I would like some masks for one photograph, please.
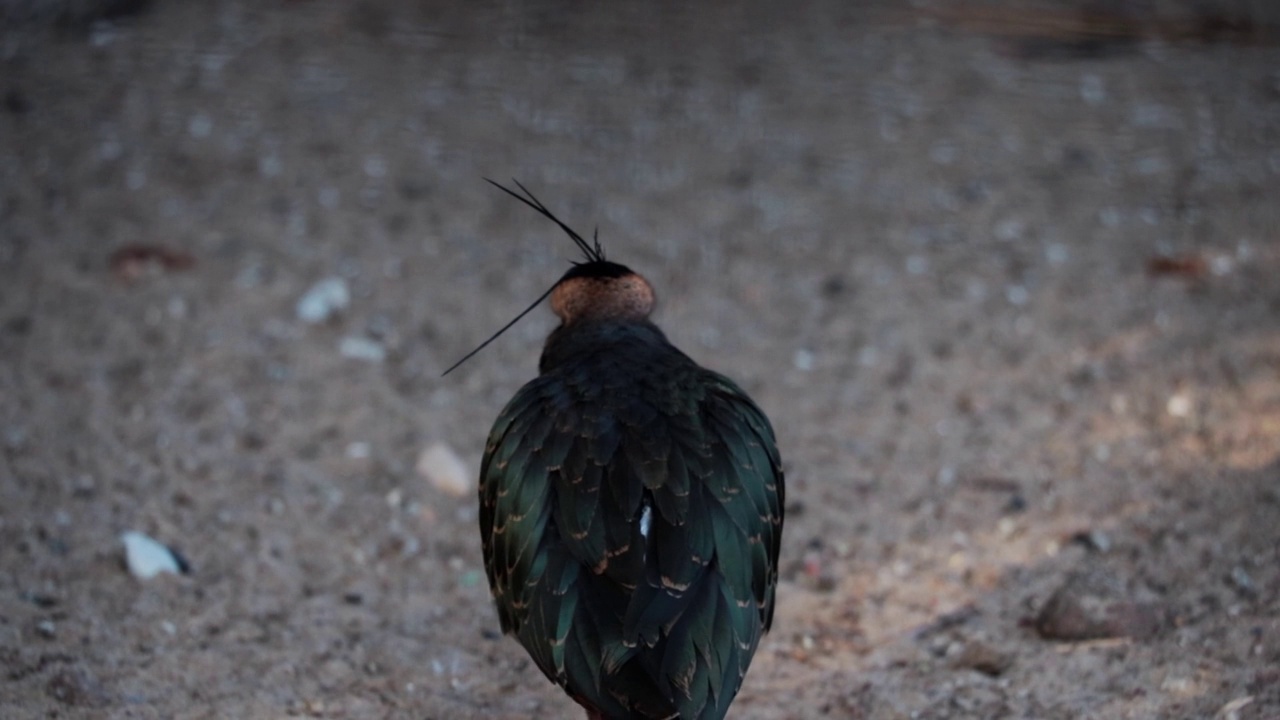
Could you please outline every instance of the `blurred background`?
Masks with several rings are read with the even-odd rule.
[[[517,179],[584,236],[597,228],[609,257],[644,273],[659,292],[658,324],[693,358],[738,380],[773,419],[788,472],[788,511],[778,615],[731,715],[735,718],[1187,717],[1274,718],[1280,714],[1280,20],[1280,6],[1260,0],[651,3],[160,0],[0,0],[0,707],[5,717],[573,717],[577,711],[498,630],[480,560],[474,481],[488,428],[508,398],[533,376],[551,312],[537,311],[445,379],[439,374],[539,296],[576,255],[560,230],[482,181]],[[119,537],[132,529],[181,553],[187,571],[141,579]]]

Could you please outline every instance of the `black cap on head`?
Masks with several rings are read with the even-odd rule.
[[[582,263],[575,263],[562,277],[559,282],[563,282],[575,278],[604,279],[616,279],[635,273],[629,268],[620,264],[602,260]]]

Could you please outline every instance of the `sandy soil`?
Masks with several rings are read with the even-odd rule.
[[[498,630],[483,578],[472,481],[490,421],[534,369],[550,312],[537,312],[450,377],[439,373],[530,302],[560,274],[574,251],[555,229],[480,180],[515,176],[584,232],[596,225],[611,256],[648,275],[662,295],[659,323],[693,357],[740,380],[773,418],[790,473],[780,612],[733,711],[733,718],[1280,718],[1280,47],[1270,26],[1184,22],[1189,5],[1129,2],[1102,39],[1069,5],[927,5],[812,3],[688,9],[575,3],[163,2],[112,21],[12,19],[0,35],[0,714],[7,718],[576,718],[576,711]],[[141,581],[125,570],[120,532],[141,530],[183,552],[192,572]],[[298,299],[322,279],[341,278],[352,295],[347,309],[318,325],[297,318]],[[417,469],[419,452],[439,442],[465,460],[470,489],[430,483]]]

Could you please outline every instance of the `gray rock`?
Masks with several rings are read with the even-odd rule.
[[[1140,599],[1117,577],[1103,569],[1094,567],[1071,573],[1062,585],[1051,595],[1035,618],[1034,625],[1041,637],[1052,640],[1075,641],[1123,637],[1143,639],[1157,635],[1168,623],[1168,613],[1162,604],[1153,600]]]

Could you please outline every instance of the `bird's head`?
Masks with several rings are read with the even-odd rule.
[[[603,249],[595,235],[590,243],[558,218],[520,183],[514,180],[523,195],[491,180],[485,179],[496,187],[537,211],[560,227],[568,235],[583,254],[585,260],[577,262],[545,293],[530,306],[478,347],[445,371],[446,375],[482,349],[550,295],[552,309],[565,326],[592,320],[645,320],[651,313],[655,304],[655,294],[649,282],[626,266],[606,260]]]
[[[637,320],[648,318],[653,309],[656,300],[653,288],[645,278],[623,265],[601,259],[575,264],[556,284],[551,293],[551,308],[565,326],[585,320],[604,319]]]

